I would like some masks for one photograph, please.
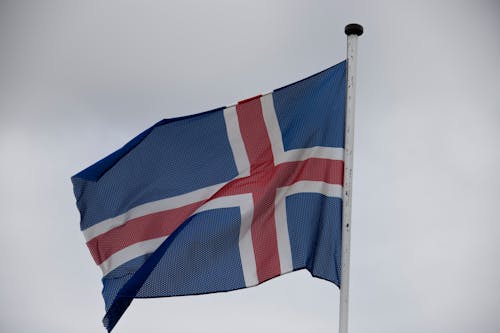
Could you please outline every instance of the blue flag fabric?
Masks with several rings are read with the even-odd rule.
[[[234,290],[254,286],[272,278],[295,270],[306,269],[314,276],[340,285],[340,266],[346,67],[345,61],[314,75],[268,94],[242,101],[235,105],[185,117],[162,120],[133,139],[122,148],[72,177],[77,204],[81,217],[81,228],[92,256],[103,272],[103,294],[106,310],[103,323],[110,332],[134,298],[143,298],[200,294]]]

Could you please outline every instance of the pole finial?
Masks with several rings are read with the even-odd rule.
[[[361,25],[354,23],[353,23],[345,26],[345,34],[349,36],[350,35],[354,35],[361,36],[363,33],[363,28]]]

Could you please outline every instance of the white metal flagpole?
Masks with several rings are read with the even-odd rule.
[[[354,124],[355,98],[356,74],[356,69],[357,47],[358,37],[362,35],[363,31],[363,27],[358,24],[350,24],[345,27],[345,32],[347,36],[347,90],[346,103],[345,126],[344,168],[344,178],[343,187],[342,234],[341,272],[340,297],[339,333],[348,333],[348,328],[349,283],[350,257],[351,223],[352,176],[353,154]]]

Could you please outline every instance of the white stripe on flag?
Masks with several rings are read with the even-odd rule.
[[[251,229],[254,211],[253,199],[251,194],[247,194],[248,197],[242,202],[240,207],[241,213],[241,221],[239,239],[239,247],[242,266],[245,284],[246,287],[254,286],[259,283],[258,279],[256,262],[252,239]]]
[[[275,217],[277,240],[281,274],[293,271],[293,263],[289,235],[286,211],[286,188],[280,188],[276,190],[275,203]]]
[[[279,196],[283,190],[285,196],[301,193],[318,193],[330,197],[342,198],[342,186],[337,184],[330,184],[325,182],[319,181],[299,181],[289,186],[278,188]]]
[[[226,125],[228,138],[233,154],[235,163],[239,174],[238,178],[247,177],[250,173],[250,165],[248,157],[241,133],[237,114],[235,106],[231,106],[224,109],[224,117]]]
[[[161,237],[136,243],[125,248],[117,252],[112,255],[106,260],[99,265],[104,275],[106,275],[113,270],[123,264],[133,259],[142,255],[154,252],[162,243],[168,236]]]

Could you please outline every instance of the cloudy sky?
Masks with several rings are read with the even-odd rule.
[[[104,332],[100,274],[84,244],[69,177],[117,148],[159,119],[201,112],[269,91],[319,71],[345,59],[344,25],[353,21],[363,24],[366,32],[359,40],[354,182],[350,325],[352,333],[385,332],[496,333],[500,331],[500,78],[500,1],[263,1],[129,1],[0,1],[0,220],[0,332]],[[114,332],[333,332],[337,331],[339,291],[333,284],[311,278],[307,272],[296,272],[254,288],[216,295],[150,300],[135,300],[116,327]]]

